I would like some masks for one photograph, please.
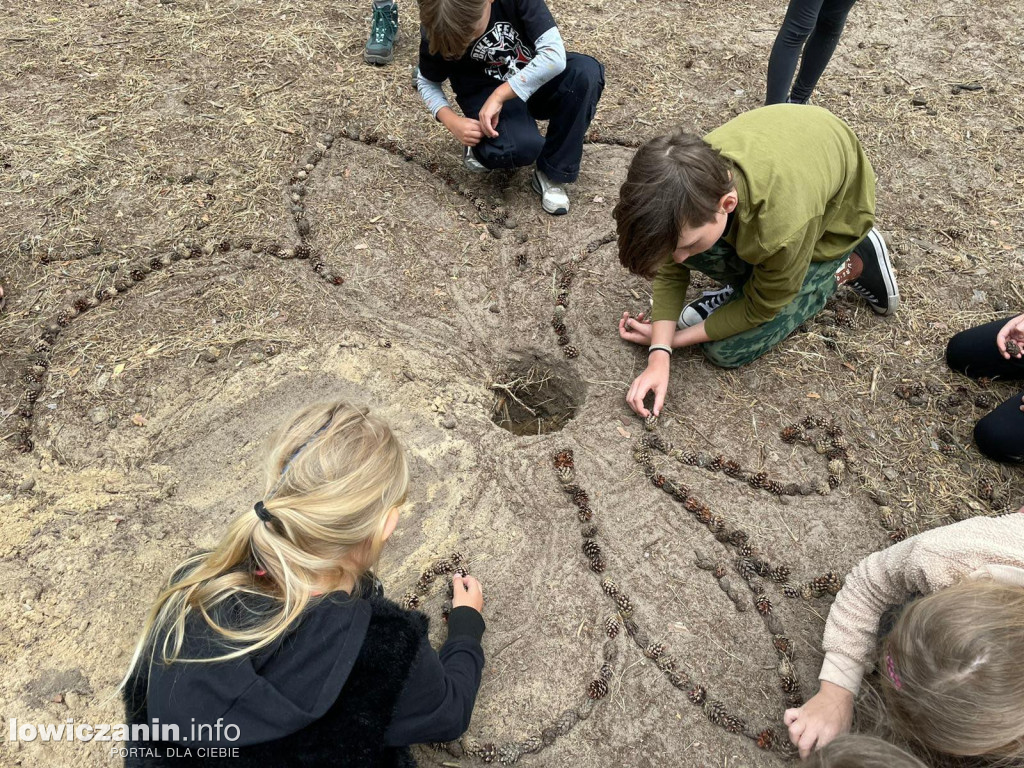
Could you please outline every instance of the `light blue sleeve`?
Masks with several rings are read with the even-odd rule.
[[[417,89],[427,107],[430,111],[435,120],[438,112],[443,108],[450,105],[445,95],[441,84],[428,79],[417,70],[417,76],[416,81]]]
[[[519,72],[508,81],[511,88],[521,100],[526,101],[542,86],[565,70],[566,64],[566,54],[563,40],[556,25],[549,29],[538,37],[535,44],[536,50],[534,58]]]

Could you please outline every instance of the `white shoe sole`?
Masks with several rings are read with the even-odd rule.
[[[550,204],[543,199],[543,190],[535,174],[532,178],[532,187],[537,194],[541,195],[542,201],[542,208],[548,213],[552,215],[566,215],[569,211],[568,202],[564,205]]]
[[[888,302],[888,308],[881,311],[871,304],[872,308],[876,313],[885,316],[890,316],[895,313],[899,305],[899,293],[892,265],[884,239],[879,231],[873,227],[867,237],[877,253],[881,254],[881,258],[878,263],[883,281],[885,285]]]

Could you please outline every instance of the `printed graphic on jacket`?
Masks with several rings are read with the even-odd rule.
[[[531,61],[534,55],[530,47],[523,42],[512,23],[505,21],[494,24],[489,31],[482,36],[473,47],[470,55],[472,59],[483,64],[485,73],[489,76],[502,81],[507,81],[513,77]]]

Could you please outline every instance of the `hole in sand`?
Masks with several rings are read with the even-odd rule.
[[[585,386],[575,375],[567,362],[528,352],[519,354],[495,376],[490,386],[495,395],[490,418],[498,426],[518,436],[530,436],[559,431],[573,418],[585,398]]]

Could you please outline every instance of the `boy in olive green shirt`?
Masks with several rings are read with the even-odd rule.
[[[654,414],[660,413],[667,389],[672,349],[699,344],[707,360],[722,367],[738,367],[761,356],[822,308],[840,284],[849,284],[878,314],[889,315],[897,309],[899,294],[884,240],[874,227],[875,175],[859,141],[847,125],[824,109],[803,105],[779,104],[747,112],[701,138],[680,131],[651,140],[636,152],[613,214],[617,222],[620,262],[635,274],[654,278],[651,317],[623,315],[619,325],[621,338],[649,347],[648,368],[632,383],[627,400],[637,414],[650,415],[642,401],[651,390],[655,393]],[[685,295],[694,268],[724,285],[687,304]]]

